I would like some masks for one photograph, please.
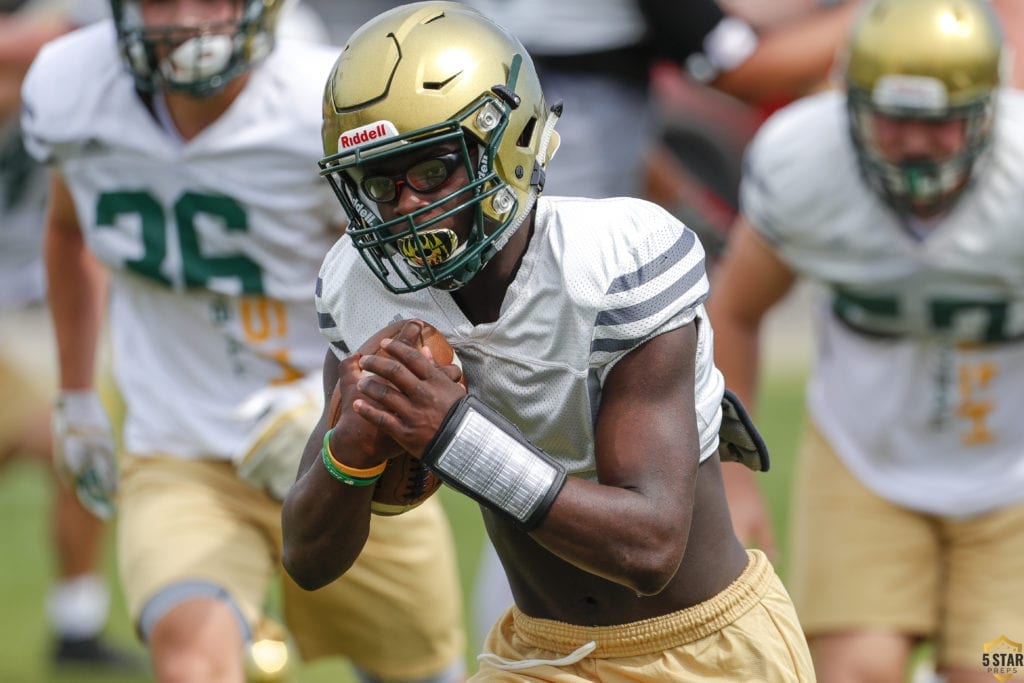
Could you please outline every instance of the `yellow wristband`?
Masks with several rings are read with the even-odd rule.
[[[334,429],[330,429],[325,435],[322,451],[322,457],[325,467],[331,475],[343,483],[360,487],[372,485],[381,477],[387,466],[387,461],[383,462],[376,466],[369,468],[356,468],[345,465],[336,459],[330,449],[330,438]]]

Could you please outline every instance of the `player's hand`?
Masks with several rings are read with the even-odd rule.
[[[365,375],[360,365],[361,355],[357,353],[339,362],[339,377],[334,392],[340,394],[340,409],[330,425],[334,430],[331,441],[331,449],[335,456],[348,465],[364,468],[371,468],[387,460],[401,455],[404,451],[387,433],[380,430],[354,410],[352,404],[361,395],[357,385]]]
[[[304,447],[323,410],[322,376],[318,371],[293,382],[266,386],[250,395],[235,411],[235,417],[247,426],[247,435],[231,455],[239,476],[254,487],[265,491],[277,500],[283,500],[294,481]]]
[[[421,328],[419,323],[412,321],[405,325],[395,338],[382,340],[380,353],[364,356],[360,360],[360,367],[376,376],[362,377],[357,386],[361,395],[353,403],[354,410],[366,420],[394,438],[397,443],[414,456],[420,456],[433,439],[452,406],[466,394],[466,389],[458,383],[452,368],[439,366],[429,353],[423,353],[417,346]]]
[[[61,392],[56,402],[53,418],[54,446],[54,456],[58,471],[66,482],[75,492],[82,505],[93,514],[102,519],[109,519],[114,514],[117,483],[116,450],[110,420],[96,392],[91,390]]]
[[[763,497],[757,484],[755,472],[740,463],[727,463],[722,464],[724,484],[734,531],[737,537],[745,547],[762,549],[772,562],[776,557],[776,546],[769,513]]]

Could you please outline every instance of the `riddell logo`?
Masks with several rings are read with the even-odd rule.
[[[371,123],[358,128],[346,131],[341,134],[338,139],[338,145],[339,151],[370,142],[397,136],[398,132],[394,124],[389,121],[384,120]]]

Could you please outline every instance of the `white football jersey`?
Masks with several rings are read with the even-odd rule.
[[[743,212],[794,271],[827,284],[829,300],[824,308],[818,362],[809,386],[809,410],[851,470],[873,490],[900,505],[929,512],[966,516],[1024,499],[1024,422],[1018,415],[1024,396],[1024,179],[1024,92],[1000,92],[991,155],[979,161],[973,181],[950,212],[934,223],[926,237],[920,239],[863,181],[848,130],[843,94],[832,91],[800,101],[777,113],[759,132],[749,150],[741,197]]]
[[[318,333],[312,287],[319,265],[345,223],[329,185],[318,176],[317,161],[322,154],[320,131],[323,89],[337,50],[284,40],[253,72],[244,90],[220,118],[187,143],[161,128],[140,97],[118,54],[113,24],[108,20],[52,42],[42,50],[25,81],[23,126],[28,147],[36,157],[56,164],[68,184],[87,245],[113,272],[110,319],[116,375],[127,405],[125,440],[129,452],[161,452],[186,457],[228,457],[252,424],[235,417],[235,408],[254,390],[320,369],[326,346]]]
[[[447,292],[429,288],[401,296],[387,292],[366,266],[346,236],[332,249],[321,268],[317,300],[321,328],[339,358],[346,357],[377,331],[397,319],[417,317],[435,326],[452,344],[460,359],[471,392],[517,425],[532,443],[565,465],[572,474],[595,479],[594,426],[605,378],[618,359],[653,337],[697,320],[696,402],[702,461],[716,451],[724,382],[713,363],[711,330],[702,303],[708,292],[703,249],[695,234],[658,206],[636,199],[541,198],[538,203],[534,233],[515,279],[508,290],[497,322],[473,326]]]

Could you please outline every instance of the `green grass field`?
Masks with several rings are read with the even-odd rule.
[[[98,675],[82,671],[52,672],[47,664],[48,640],[44,610],[45,594],[54,572],[54,561],[48,526],[49,493],[47,474],[33,464],[18,462],[7,468],[0,478],[0,518],[6,520],[0,528],[0,678],[3,683],[62,683],[83,682],[140,683],[149,677]],[[781,551],[785,550],[786,538],[784,525],[792,459],[803,413],[802,378],[794,376],[768,379],[763,386],[758,413],[758,423],[772,452],[774,468],[760,479],[770,506]],[[466,595],[470,596],[483,533],[482,523],[474,502],[446,488],[440,494],[452,521],[459,544],[459,565]],[[134,635],[119,594],[114,560],[109,543],[105,566],[112,583],[114,599],[108,631],[111,640],[144,653]],[[328,661],[300,668],[297,683],[346,683],[353,680],[343,662]],[[467,604],[467,633],[472,632]],[[470,652],[467,661],[473,663],[475,652]]]

